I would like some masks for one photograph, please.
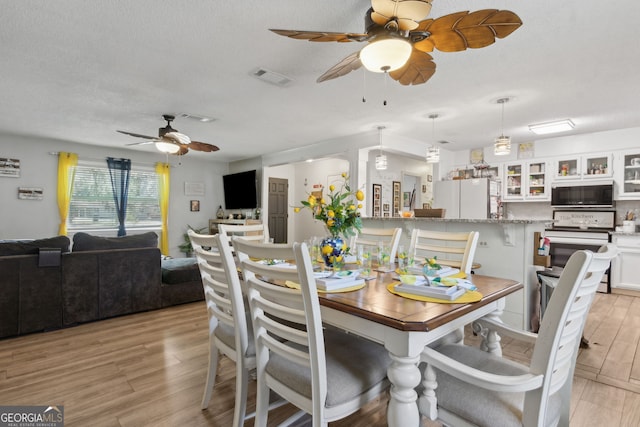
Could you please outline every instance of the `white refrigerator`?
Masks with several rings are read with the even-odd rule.
[[[434,182],[434,200],[431,208],[442,208],[446,209],[445,218],[460,219],[488,219],[497,216],[498,211],[499,183],[488,178],[476,178],[471,179],[440,181]]]

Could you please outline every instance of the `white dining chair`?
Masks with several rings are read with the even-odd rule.
[[[428,258],[437,257],[437,262],[442,265],[457,268],[467,275],[471,274],[474,263],[473,262],[478,241],[479,236],[479,232],[474,231],[466,232],[450,232],[414,229],[411,236],[411,240],[409,248],[409,256],[414,258],[415,262],[422,263]]]
[[[352,240],[351,246],[360,245],[371,248],[374,252],[381,243],[389,247],[391,263],[395,260],[402,233],[402,227],[385,229],[379,228],[369,228],[363,227]]]
[[[222,233],[215,235],[202,235],[190,230],[188,232],[201,273],[209,322],[209,356],[208,371],[201,406],[203,410],[208,407],[214,388],[220,353],[224,355],[236,363],[236,383],[233,427],[241,427],[246,419],[255,415],[246,413],[246,403],[250,371],[256,368],[255,348],[251,323],[244,305],[238,272],[234,262],[231,245],[228,236]],[[272,407],[279,405],[275,403]]]
[[[386,390],[389,384],[386,374],[390,361],[389,353],[383,346],[333,328],[323,329],[319,301],[310,257],[306,244],[296,243],[292,246],[284,244],[264,244],[233,238],[233,244],[240,260],[248,287],[248,296],[255,335],[257,366],[257,385],[256,426],[267,426],[267,399],[270,389],[312,417],[312,426],[327,426],[328,422],[343,418],[354,412]],[[282,259],[294,261],[295,265],[267,265],[263,259]]]
[[[242,237],[248,240],[256,241],[269,242],[269,232],[268,227],[264,222],[259,224],[249,224],[245,225],[239,224],[219,224],[218,227],[219,232],[228,235],[229,237],[238,236]]]
[[[538,334],[517,330],[495,320],[482,319],[476,323],[483,335],[492,329],[500,334],[533,343],[534,347],[530,365],[526,366],[503,358],[479,348],[464,345],[446,344],[436,348],[425,348],[420,359],[426,364],[423,383],[424,391],[419,400],[419,406],[422,413],[433,419],[437,418],[448,425],[465,426],[568,426],[572,382],[578,348],[588,312],[601,279],[617,252],[615,245],[607,244],[594,254],[590,251],[577,251],[570,258],[561,275],[544,317]]]

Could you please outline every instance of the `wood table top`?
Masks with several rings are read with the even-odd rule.
[[[408,331],[429,331],[476,309],[502,298],[523,288],[522,283],[513,280],[475,274],[467,277],[478,289],[483,296],[482,300],[472,303],[455,304],[449,303],[438,303],[418,301],[393,294],[387,290],[387,285],[394,280],[392,273],[378,273],[378,278],[367,282],[365,287],[357,291],[338,293],[319,293],[320,305],[347,313],[401,330]]]

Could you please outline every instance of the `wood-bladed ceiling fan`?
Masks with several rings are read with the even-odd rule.
[[[119,130],[117,132],[138,138],[142,138],[149,141],[146,141],[128,144],[126,145],[134,145],[155,144],[158,150],[166,153],[178,155],[184,155],[190,150],[206,152],[214,152],[219,150],[218,146],[198,141],[193,141],[186,135],[171,127],[171,122],[175,119],[175,115],[164,114],[163,118],[167,123],[167,125],[158,129],[158,136],[151,136]]]
[[[275,33],[287,37],[317,42],[367,42],[367,46],[343,59],[318,78],[317,83],[343,76],[364,66],[371,71],[388,73],[390,77],[404,85],[415,85],[425,83],[435,72],[436,66],[430,53],[435,49],[445,52],[454,52],[485,47],[494,43],[497,38],[504,38],[520,27],[523,23],[516,14],[507,10],[488,9],[472,12],[466,11],[458,12],[435,19],[426,19],[431,10],[432,0],[371,0],[372,7],[365,14],[365,33],[345,33],[271,29]],[[401,50],[405,50],[405,59],[401,59],[395,69],[390,59],[371,64],[368,58],[372,55],[370,47],[389,40],[391,56],[398,55]]]

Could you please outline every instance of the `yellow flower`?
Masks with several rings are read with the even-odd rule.
[[[360,209],[364,206],[362,204],[358,204],[358,208]]]
[[[335,186],[334,185],[330,185],[329,188],[330,192],[333,192],[335,190]]]
[[[340,175],[344,178],[348,177],[347,176],[347,173],[345,172],[344,172]]]
[[[300,207],[295,207],[294,210],[295,214],[296,213],[300,212]]]
[[[326,221],[326,225],[329,227],[331,227],[335,225],[335,220],[331,219],[329,219]]]
[[[348,209],[352,211],[356,209],[355,205],[351,204]]]
[[[358,190],[356,193],[356,199],[359,201],[363,201],[364,197],[364,192],[363,194],[362,190]]]
[[[428,260],[428,262],[430,265],[434,265],[436,264],[436,260],[433,258],[432,258]]]
[[[317,200],[315,196],[311,195],[308,198],[308,203],[313,207],[315,204]]]
[[[332,253],[333,249],[332,246],[328,245],[326,245],[322,247],[322,252],[324,255],[328,255]]]
[[[330,218],[334,218],[335,216],[335,212],[332,210],[327,210],[327,216]]]

